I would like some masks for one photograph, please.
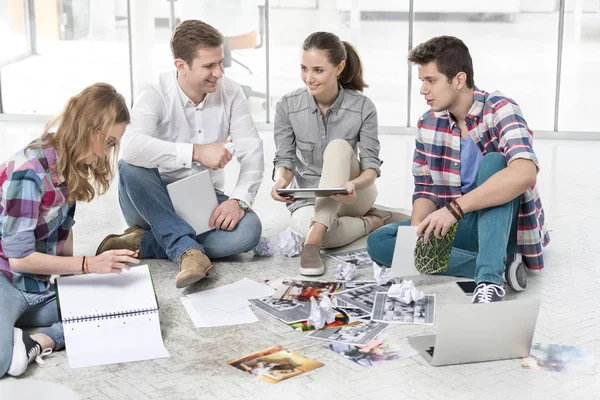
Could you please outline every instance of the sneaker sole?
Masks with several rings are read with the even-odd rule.
[[[180,289],[191,285],[201,280],[207,276],[208,276],[209,271],[212,270],[213,266],[211,265],[205,272],[201,277],[198,273],[198,275],[190,275],[180,280],[176,280],[176,288]]]
[[[325,268],[326,267],[322,266],[318,268],[304,268],[300,267],[298,272],[302,275],[307,276],[316,276],[323,275],[325,271]]]
[[[8,375],[16,377],[22,375],[26,371],[28,364],[28,358],[25,352],[25,345],[20,346],[16,346],[13,344],[13,349],[12,360],[18,360],[25,359],[25,365],[19,368],[15,368],[18,366],[13,366],[12,361],[8,371],[7,372]],[[18,340],[22,342],[22,332],[20,328],[15,328],[14,331],[18,331],[19,336]],[[14,336],[13,338],[13,343],[15,341]],[[13,335],[16,333],[13,331]]]
[[[520,285],[517,277],[517,273],[518,267],[516,268],[511,268],[507,277],[506,277],[507,282],[512,289],[519,292],[524,291],[527,285],[522,286]]]

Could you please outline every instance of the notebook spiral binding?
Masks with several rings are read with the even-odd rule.
[[[78,317],[70,317],[64,318],[62,322],[65,324],[80,322],[96,321],[101,320],[107,320],[128,317],[126,316],[136,315],[153,314],[158,312],[158,310],[153,308],[146,308],[142,309],[129,310],[119,313],[104,313],[92,315],[86,315]]]

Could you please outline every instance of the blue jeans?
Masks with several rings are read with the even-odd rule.
[[[136,225],[146,230],[142,236],[141,243],[141,253],[144,258],[164,259],[168,258],[176,263],[184,252],[191,249],[198,249],[205,253],[209,258],[219,258],[250,251],[258,244],[262,230],[260,219],[252,210],[248,210],[232,231],[218,230],[213,230],[197,236],[193,228],[176,214],[166,189],[166,184],[162,181],[158,169],[151,169],[133,166],[121,160],[119,164],[119,203],[126,222],[130,226]],[[219,204],[226,201],[228,197],[216,191]]]
[[[517,221],[520,202],[520,195],[514,199],[504,204],[498,206],[467,213],[464,219],[458,222],[458,227],[447,270],[440,274],[465,277],[473,279],[478,283],[483,282],[490,282],[502,286],[507,254],[517,254]],[[371,233],[367,241],[367,246],[370,257],[380,265],[390,267],[396,242],[397,226],[410,226],[410,220],[389,224]],[[497,172],[507,167],[504,156],[499,153],[489,153],[483,157],[477,175],[477,187]]]
[[[64,348],[64,340],[62,324],[59,319],[54,286],[42,293],[29,293],[17,289],[4,274],[0,272],[0,377],[4,376],[8,370],[12,360],[13,332],[14,327],[46,327],[39,332],[45,334],[54,340],[56,344],[55,350],[60,350]]]

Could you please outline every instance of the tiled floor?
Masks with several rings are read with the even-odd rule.
[[[322,342],[309,339],[278,321],[258,311],[259,323],[224,328],[194,329],[178,298],[187,293],[218,286],[246,277],[258,281],[297,276],[298,258],[290,259],[277,254],[271,258],[258,258],[245,254],[217,262],[214,275],[189,289],[177,290],[174,285],[176,266],[170,262],[149,260],[157,290],[163,337],[171,356],[167,359],[74,370],[70,369],[64,351],[49,357],[45,367],[32,366],[23,377],[61,383],[73,388],[83,399],[230,399],[234,398],[263,399],[303,399],[308,397],[365,399],[503,399],[507,398],[600,399],[600,379],[596,376],[580,376],[521,369],[519,360],[514,360],[433,368],[419,356],[404,359],[365,369],[326,349]],[[553,240],[545,253],[546,269],[531,275],[527,290],[517,296],[509,291],[508,299],[534,297],[543,300],[534,341],[590,347],[600,356],[599,270],[597,265],[600,188],[596,182],[600,167],[594,160],[600,150],[600,142],[538,140],[535,145],[542,167],[538,180]],[[228,360],[278,344],[324,363],[325,367],[272,386],[225,364]],[[413,139],[408,136],[382,136],[383,175],[378,182],[380,197],[377,203],[404,208],[410,207],[411,180],[409,167]],[[75,250],[77,254],[92,254],[103,236],[124,228],[113,187],[106,196],[78,207],[75,231]],[[264,130],[266,174],[254,208],[263,220],[264,236],[273,239],[289,225],[289,217],[283,205],[275,204],[269,198],[271,158],[273,152],[272,133]],[[4,159],[38,134],[41,125],[3,122],[0,126],[0,159]],[[424,292],[438,294],[438,311],[444,304],[468,301],[450,277],[421,277],[415,282]],[[389,328],[388,333],[399,338],[436,331],[436,327],[398,326]],[[228,167],[228,185],[235,183],[236,167]],[[331,277],[335,263],[327,259],[328,271],[324,278]],[[370,278],[367,270],[361,270],[358,278]]]

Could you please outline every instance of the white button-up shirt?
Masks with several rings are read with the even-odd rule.
[[[245,96],[240,85],[225,76],[218,81],[216,92],[207,94],[202,102],[197,106],[187,97],[177,82],[176,71],[160,74],[158,85],[150,85],[145,88],[136,100],[131,113],[131,122],[121,142],[121,156],[128,164],[148,168],[158,168],[164,182],[170,183],[207,169],[204,165],[192,161],[193,144],[208,144],[227,141],[229,137],[234,144],[236,156],[240,164],[240,172],[236,186],[230,197],[252,204],[262,181],[264,166],[263,144],[253,123]],[[211,170],[210,174],[215,189],[224,190],[224,170]]]

